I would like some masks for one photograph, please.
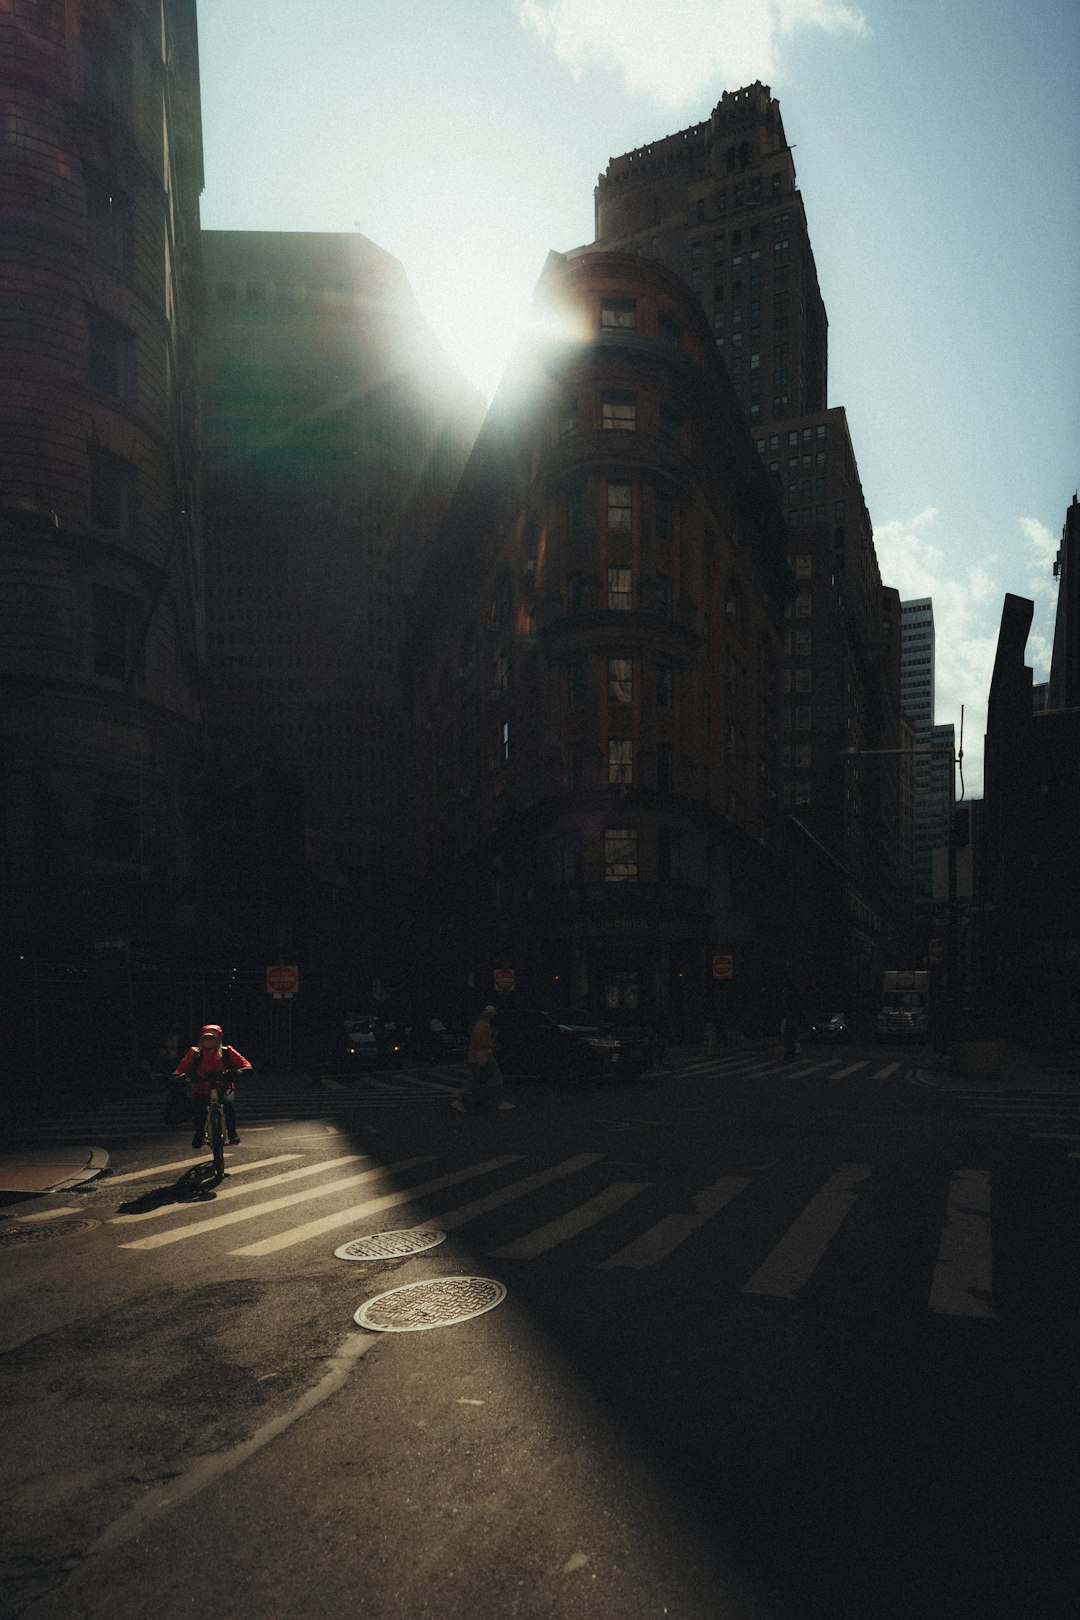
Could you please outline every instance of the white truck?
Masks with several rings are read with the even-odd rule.
[[[925,970],[885,970],[883,976],[883,990],[881,1007],[875,1019],[875,1039],[879,1041],[902,1039],[925,1039],[929,1030],[929,973]]]

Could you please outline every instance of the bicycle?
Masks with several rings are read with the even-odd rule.
[[[209,1094],[206,1121],[206,1134],[210,1144],[217,1181],[221,1181],[225,1174],[224,1153],[225,1139],[223,1099],[216,1084],[212,1082]]]

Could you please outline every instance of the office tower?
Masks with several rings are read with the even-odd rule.
[[[477,1005],[508,986],[529,1006],[646,1022],[658,1019],[695,1033],[720,1016],[756,1032],[770,1027],[810,932],[788,881],[779,778],[783,612],[793,593],[782,514],[697,301],[681,279],[649,259],[599,251],[570,258],[552,254],[536,296],[540,308],[574,316],[558,325],[576,336],[526,349],[495,397],[452,506],[412,618],[409,644],[423,776],[417,974],[442,1004]]]
[[[828,326],[803,201],[778,105],[767,86],[759,83],[724,94],[708,120],[610,161],[595,193],[596,240],[576,253],[616,249],[667,265],[688,284],[703,308],[766,469],[773,475],[789,531],[789,554],[800,586],[785,637],[782,793],[792,820],[832,851],[848,874],[844,903],[848,931],[845,982],[834,991],[869,1006],[880,988],[880,973],[909,931],[910,883],[896,853],[908,847],[911,831],[900,822],[905,796],[900,789],[902,726],[895,594],[883,588],[846,413],[827,402]]]
[[[935,635],[932,598],[910,599],[902,602],[901,699],[903,710],[914,729],[915,763],[914,891],[917,911],[924,916],[933,903],[933,849],[946,846],[948,841],[948,801],[943,806],[940,788],[941,771],[931,750],[935,745]]]
[[[210,231],[202,237],[206,281],[204,345],[209,658],[214,680],[214,719],[233,777],[231,833],[217,850],[234,955],[301,966],[300,1008],[347,1013],[367,1004],[373,980],[393,975],[411,877],[412,740],[401,685],[398,653],[407,603],[482,417],[480,397],[453,371],[423,319],[399,262],[362,235]]]
[[[8,1005],[23,1033],[13,1060],[44,1080],[80,1064],[132,1068],[141,1043],[156,1044],[179,970],[198,951],[200,849],[198,821],[205,653],[194,326],[199,251],[198,202],[203,180],[194,0],[118,0],[110,6],[59,2],[0,8],[0,78],[6,114],[0,156],[0,257],[5,311],[0,343],[0,825],[5,857],[2,922]]]

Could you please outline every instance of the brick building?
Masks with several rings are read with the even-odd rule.
[[[566,333],[525,348],[492,403],[415,604],[409,638],[422,763],[420,885],[416,900],[417,973],[433,1000],[462,1008],[490,997],[496,968],[514,969],[516,996],[534,1006],[640,1021],[663,1020],[694,1034],[717,1017],[761,1030],[777,1016],[805,922],[793,901],[780,793],[781,666],[785,607],[794,595],[782,514],[700,307],[684,281],[648,258],[601,252],[569,259],[551,254],[537,293],[542,328]],[[732,958],[732,981],[713,976],[716,957]]]
[[[779,107],[766,85],[758,84],[724,94],[708,120],[610,161],[595,190],[595,242],[576,253],[618,249],[668,266],[692,289],[703,310],[764,464],[773,477],[790,534],[789,553],[800,587],[785,632],[782,796],[793,821],[833,854],[846,875],[843,898],[847,927],[843,965],[833,993],[865,1008],[876,999],[881,967],[894,960],[911,928],[910,827],[901,821],[904,806],[900,685],[900,614],[897,594],[883,587],[845,411],[827,404],[828,324],[801,194]]]
[[[205,646],[201,609],[201,538],[193,334],[202,161],[194,0],[55,0],[51,5],[14,0],[0,11],[0,83],[5,110],[0,179],[0,916],[7,988],[33,1041],[26,1059],[39,1079],[70,1068],[79,1052],[125,1032],[129,1059],[158,1016],[154,995],[139,988],[167,954],[182,960],[194,944],[199,844],[193,776],[199,767]],[[145,1011],[148,1029],[137,1028],[136,1005]]]

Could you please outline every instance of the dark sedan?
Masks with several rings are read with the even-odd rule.
[[[813,1040],[826,1041],[841,1041],[850,1037],[850,1030],[844,1013],[838,1012],[817,1019],[810,1025],[810,1035]]]
[[[500,1009],[495,1021],[496,1057],[504,1072],[536,1074],[549,1081],[585,1082],[613,1078],[637,1078],[649,1065],[652,1047],[645,1036],[599,1024],[562,1022],[547,1014],[517,1009]]]

